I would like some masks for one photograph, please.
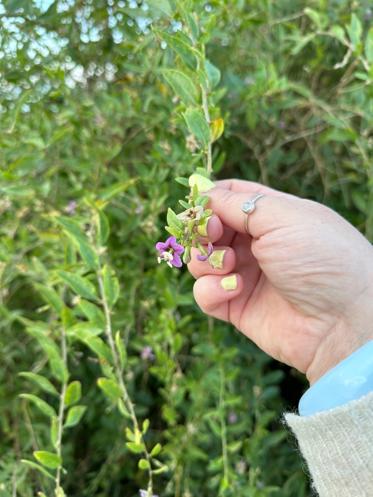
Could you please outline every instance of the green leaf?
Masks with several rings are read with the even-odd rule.
[[[46,451],[34,451],[33,454],[36,460],[44,466],[51,469],[56,469],[60,466],[62,465],[62,460],[60,456],[58,456],[58,454]]]
[[[174,229],[181,230],[183,229],[183,222],[179,219],[174,211],[170,208],[168,208],[167,213],[167,222],[168,226]]]
[[[46,303],[58,313],[61,313],[64,307],[64,303],[57,293],[53,288],[43,285],[36,283],[34,285],[36,289],[40,294]]]
[[[97,383],[100,388],[105,394],[112,402],[116,403],[121,396],[121,391],[119,386],[114,380],[106,378],[98,378]]]
[[[42,399],[32,394],[20,394],[20,397],[28,400],[34,404],[42,413],[51,418],[56,415],[55,409]]]
[[[102,270],[103,283],[104,289],[104,293],[107,301],[110,308],[112,308],[118,299],[120,291],[119,281],[115,275],[114,271],[107,265],[105,265]]]
[[[208,60],[206,58],[205,63],[205,69],[208,79],[210,88],[212,89],[216,87],[219,83],[221,78],[221,73],[219,69]]]
[[[147,431],[149,427],[150,423],[149,419],[145,419],[142,426],[142,432],[144,435]]]
[[[80,421],[86,410],[86,406],[78,405],[70,408],[68,412],[64,427],[72,427],[77,425]]]
[[[85,326],[81,326],[77,325],[67,331],[72,336],[81,341],[93,351],[101,360],[110,364],[112,361],[112,357],[110,349],[101,338],[93,335]]]
[[[188,178],[182,177],[177,177],[176,176],[175,181],[178,183],[184,186],[188,187],[189,185]]]
[[[151,451],[150,455],[153,457],[157,456],[161,451],[162,447],[160,443],[157,443],[153,448]]]
[[[138,465],[138,467],[142,470],[146,470],[150,468],[150,464],[148,460],[144,459],[140,459]]]
[[[178,238],[182,235],[182,231],[178,228],[174,228],[167,226],[166,225],[165,229],[168,233],[177,238]]]
[[[81,299],[77,307],[82,311],[85,316],[92,324],[94,326],[104,329],[105,323],[105,318],[103,313],[100,308],[96,305],[88,301]]]
[[[139,454],[143,452],[144,450],[143,444],[132,442],[127,442],[126,445],[128,447],[130,451],[136,454]]]
[[[344,28],[341,26],[337,25],[333,25],[330,30],[331,33],[342,43],[343,43],[346,41]]]
[[[102,334],[104,330],[104,326],[96,326],[93,324],[85,322],[80,322],[71,327],[67,329],[67,334],[78,337],[81,339],[88,340],[92,337],[98,336],[98,335]]]
[[[106,243],[109,237],[110,232],[110,228],[108,219],[106,215],[103,211],[99,211],[98,216],[98,239],[101,246],[105,246]]]
[[[188,108],[184,114],[185,120],[190,131],[202,145],[206,148],[211,138],[210,133],[210,129],[208,124],[202,111],[196,108]]]
[[[62,270],[58,272],[58,276],[78,295],[84,298],[95,300],[97,297],[96,290],[93,284],[87,279],[77,274],[67,272]]]
[[[209,179],[199,174],[192,174],[189,179],[189,184],[191,188],[195,187],[196,186],[198,190],[198,192],[204,192],[209,190],[215,187],[215,184]]]
[[[50,473],[42,466],[32,461],[21,459],[21,463],[22,463],[30,467],[31,468],[36,470],[43,474],[45,476],[53,480],[55,480],[55,477]]]
[[[362,29],[362,24],[360,20],[356,15],[354,12],[351,17],[351,21],[349,25],[348,24],[347,29],[353,48],[356,49],[361,40],[363,28]]]
[[[318,29],[322,29],[324,24],[323,20],[322,20],[321,16],[316,10],[306,7],[304,10],[304,12],[314,23]]]
[[[164,465],[162,466],[158,469],[153,470],[153,474],[156,475],[164,473],[168,471],[169,471],[169,470],[168,466]]]
[[[86,265],[91,269],[98,269],[98,255],[92,247],[90,242],[78,224],[70,219],[62,217],[56,219],[57,223],[61,225],[66,233],[75,245],[81,256]]]
[[[56,447],[57,442],[58,438],[58,419],[57,417],[53,417],[51,421],[50,436],[51,441],[53,446]]]
[[[373,27],[371,27],[368,32],[366,39],[365,46],[365,55],[369,64],[373,64]]]
[[[30,372],[22,372],[18,375],[24,377],[30,380],[36,384],[43,390],[48,393],[58,396],[59,394],[57,390],[51,382],[46,378],[38,374]]]
[[[65,397],[65,406],[68,406],[67,407],[76,403],[80,400],[81,396],[81,383],[78,381],[72,381],[68,386],[66,390]]]
[[[180,32],[171,35],[164,31],[158,30],[154,31],[166,42],[168,46],[172,49],[180,56],[184,63],[190,67],[195,70],[197,61],[202,55],[191,45],[191,41],[184,33]]]
[[[163,14],[169,17],[172,16],[172,8],[170,2],[167,0],[147,0],[147,4],[150,8],[151,10],[157,14]]]
[[[99,197],[101,200],[108,201],[115,197],[116,196],[121,193],[124,193],[129,188],[136,183],[137,179],[138,178],[131,178],[131,179],[112,184],[112,185],[100,191]]]
[[[33,323],[33,324],[26,327],[26,331],[35,338],[36,338],[40,346],[43,350],[47,356],[50,364],[52,373],[58,380],[62,382],[67,381],[68,376],[68,372],[63,360],[61,356],[58,348],[51,338],[47,334],[48,328],[44,329],[38,324]]]
[[[115,343],[118,353],[121,367],[123,368],[126,362],[127,355],[123,339],[122,339],[119,331],[118,331],[115,336]]]
[[[165,80],[173,90],[178,97],[180,97],[183,102],[190,105],[193,105],[197,102],[199,93],[196,86],[190,77],[184,73],[178,70],[170,69],[163,69],[161,72]]]

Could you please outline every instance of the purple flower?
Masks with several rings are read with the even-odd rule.
[[[153,351],[152,347],[148,346],[146,346],[142,349],[141,354],[142,361],[143,360],[147,360],[152,361],[155,359],[155,355],[153,352]]]
[[[77,202],[75,200],[71,200],[67,205],[64,210],[66,213],[70,215],[74,215],[75,211],[77,207]]]
[[[159,253],[158,258],[159,264],[163,259],[171,268],[172,266],[180,268],[182,265],[182,261],[180,256],[184,251],[184,247],[177,243],[175,236],[171,236],[164,242],[158,242],[155,246]]]
[[[197,259],[200,261],[205,261],[209,258],[213,251],[213,246],[211,242],[209,242],[208,245],[207,250],[207,254],[205,255],[197,255]]]

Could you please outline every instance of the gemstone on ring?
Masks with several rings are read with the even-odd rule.
[[[250,213],[254,211],[255,209],[255,202],[251,200],[244,202],[242,206],[242,211],[245,213]]]

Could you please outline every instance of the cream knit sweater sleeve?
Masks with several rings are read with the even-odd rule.
[[[373,392],[358,400],[352,401],[345,405],[323,412],[308,416],[300,416],[290,413],[285,415],[285,419],[297,438],[300,449],[307,463],[313,482],[314,488],[320,497],[373,497]]]

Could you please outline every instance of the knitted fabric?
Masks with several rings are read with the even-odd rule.
[[[309,416],[300,416],[289,413],[285,415],[285,420],[297,438],[300,449],[307,463],[313,482],[314,488],[320,497],[373,497],[373,391],[371,393],[357,400],[352,401],[345,405]]]

